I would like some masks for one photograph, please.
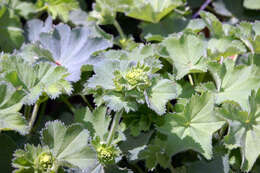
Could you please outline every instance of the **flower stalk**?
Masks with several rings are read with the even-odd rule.
[[[116,113],[114,118],[113,121],[112,125],[107,141],[107,146],[110,146],[113,140],[114,136],[114,134],[119,124],[119,122],[121,118],[123,111],[124,110],[120,110],[120,111]]]

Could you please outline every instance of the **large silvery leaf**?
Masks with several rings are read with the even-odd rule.
[[[93,37],[91,29],[84,27],[78,27],[71,30],[69,26],[64,24],[58,24],[54,29],[53,33],[44,33],[40,34],[40,40],[39,40],[41,47],[49,51],[52,55],[53,60],[57,65],[66,67],[70,75],[66,79],[70,81],[75,82],[80,79],[81,69],[82,66],[87,64],[90,57],[94,52],[100,51],[112,46],[111,41],[105,39],[100,37]]]
[[[257,97],[254,90],[249,98],[248,103],[249,110],[247,112],[238,105],[239,104],[233,103],[224,104],[222,108],[219,109],[219,114],[223,116],[228,122],[229,126],[229,131],[227,135],[224,140],[228,148],[232,149],[235,148],[240,148],[243,157],[242,162],[242,169],[247,172],[251,170],[254,164],[260,153],[260,112],[259,97],[259,91]]]
[[[28,127],[26,121],[23,116],[19,112],[22,107],[22,103],[21,101],[25,95],[23,91],[19,90],[15,90],[12,86],[5,84],[1,83],[3,84],[0,84],[0,96],[1,94],[0,103],[0,132],[2,131],[9,130],[13,130],[17,131],[22,134],[26,134],[28,131]]]
[[[0,42],[0,50],[2,51],[11,52],[15,49],[19,49],[22,44],[24,40],[22,25],[18,16],[16,16],[13,10],[11,10],[5,6],[0,4],[0,33],[1,37]]]
[[[105,136],[103,135],[107,134],[111,118],[110,117],[106,115],[107,109],[106,107],[102,106],[97,108],[92,112],[90,111],[88,107],[79,109],[75,112],[75,121],[78,123],[82,124],[82,126],[89,130],[89,131],[93,133],[92,135],[95,136],[99,136],[101,140],[105,141]]]
[[[37,2],[36,4],[39,9],[40,10],[44,10],[46,9],[52,16],[55,20],[58,16],[59,17],[66,22],[69,20],[69,12],[75,10],[79,9],[79,2],[76,0],[37,0]]]
[[[127,16],[142,20],[149,22],[157,23],[158,22],[164,17],[168,14],[174,9],[179,6],[183,4],[182,1],[183,0],[134,0],[131,5],[127,8],[128,9],[121,12],[125,12]]]
[[[46,124],[46,128],[42,132],[42,141],[43,145],[48,146],[52,152],[54,156],[60,163],[60,165],[67,166],[71,165],[76,166],[82,169],[85,169],[94,167],[98,164],[96,152],[89,145],[89,132],[81,126],[75,124],[67,127],[59,121],[55,121]]]
[[[235,64],[232,60],[228,59],[226,59],[222,65],[216,62],[209,63],[209,70],[213,76],[214,80],[215,80],[216,86],[217,91],[213,91],[216,92],[216,103],[220,104],[221,103],[225,101],[232,100],[238,102],[243,108],[248,109],[247,99],[250,94],[252,89],[258,89],[260,86],[260,76],[259,78],[260,73],[259,69],[255,66],[254,65],[248,66],[242,66],[244,65],[236,66]]]
[[[216,116],[214,110],[214,98],[212,94],[206,93],[200,96],[194,94],[190,100],[187,104],[183,112],[179,113],[171,114],[167,114],[165,118],[165,124],[162,126],[157,128],[160,132],[167,135],[167,145],[166,149],[167,153],[170,156],[182,151],[190,149],[197,151],[204,155],[207,159],[211,159],[212,155],[212,136],[214,132],[221,128],[224,123],[224,121],[219,120]]]
[[[4,72],[5,79],[12,84],[16,88],[20,88],[26,93],[26,97],[22,99],[25,104],[32,104],[36,102],[43,93],[45,93],[53,99],[57,97],[63,93],[68,94],[72,94],[72,87],[70,83],[64,78],[68,76],[67,70],[61,66],[55,67],[48,63],[41,63],[33,65],[24,61],[21,57],[9,56],[2,56],[1,66]]]
[[[169,60],[177,70],[177,79],[181,79],[182,78],[186,75],[190,73],[199,72],[205,72],[207,71],[206,58],[206,46],[203,40],[193,35],[183,35],[181,36],[175,36],[169,37],[162,42],[162,44],[167,50],[169,54]]]

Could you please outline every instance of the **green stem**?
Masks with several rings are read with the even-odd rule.
[[[27,120],[31,119],[30,118],[31,106],[26,105],[24,109],[24,114]]]
[[[198,83],[204,82],[203,81],[206,75],[206,73],[203,73],[199,75],[198,79]]]
[[[62,99],[64,103],[68,106],[72,113],[75,113],[75,109],[72,104],[71,104],[67,98],[63,97]]]
[[[37,130],[37,126],[38,128],[42,120],[42,118],[45,112],[47,104],[47,101],[46,101],[42,104],[41,108],[38,118],[38,119],[32,130],[33,132],[36,128]]]
[[[168,112],[172,111],[173,113],[174,111],[174,109],[173,105],[169,102],[168,101],[167,106]]]
[[[114,136],[114,134],[119,124],[119,122],[123,112],[123,110],[120,110],[120,111],[116,113],[114,118],[113,120],[112,127],[111,127],[109,135],[107,141],[107,145],[110,146],[113,140]]]
[[[29,122],[29,131],[31,131],[36,120],[38,111],[40,106],[40,102],[36,102],[36,104],[34,106],[33,110],[32,115]]]
[[[193,86],[194,84],[191,74],[189,74],[188,77],[191,85]]]
[[[182,11],[176,8],[175,7],[174,11],[179,14],[184,15],[185,15],[186,11]]]
[[[81,95],[82,98],[87,105],[91,111],[95,110],[93,108],[87,99],[84,95]]]
[[[117,21],[115,19],[113,24],[117,30],[119,34],[122,39],[126,39],[125,35],[121,27]]]

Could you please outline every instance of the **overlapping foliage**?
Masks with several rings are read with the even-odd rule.
[[[176,0],[98,0],[94,2],[79,0],[40,0],[34,1],[0,0],[0,148],[0,171],[22,173],[60,173],[65,172],[86,173],[161,172],[184,173],[210,172],[215,173],[230,173],[249,172],[256,173],[260,171],[260,53],[260,0],[240,0],[234,4],[225,0],[206,1]]]

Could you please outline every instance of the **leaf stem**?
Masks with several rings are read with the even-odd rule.
[[[24,110],[24,114],[27,120],[31,119],[30,118],[31,106],[25,105]]]
[[[42,104],[41,108],[38,118],[38,119],[33,128],[32,129],[33,132],[36,128],[37,130],[37,126],[38,128],[43,118],[43,116],[45,112],[47,104],[47,101],[46,101]]]
[[[119,34],[122,39],[126,39],[125,35],[121,27],[117,21],[118,20],[114,20],[113,24],[117,30]]]
[[[114,118],[113,120],[112,127],[111,127],[109,135],[107,140],[107,144],[108,146],[111,145],[111,144],[113,140],[114,134],[119,124],[119,122],[123,112],[123,110],[120,110],[120,111],[116,113]]]
[[[69,101],[67,98],[63,97],[62,96],[62,101],[68,106],[72,113],[76,112],[75,111],[75,108],[73,106]]]
[[[91,105],[87,99],[84,95],[80,95],[89,108],[92,112],[94,109]]]
[[[194,86],[194,84],[191,74],[189,74],[188,77],[191,85]]]
[[[32,129],[37,117],[37,115],[40,105],[41,102],[37,101],[39,102],[35,102],[37,103],[35,104],[33,110],[32,115],[29,122],[29,131],[31,132]]]

